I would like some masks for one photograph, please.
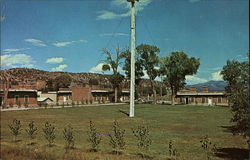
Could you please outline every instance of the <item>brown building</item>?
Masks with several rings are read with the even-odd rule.
[[[208,87],[205,86],[201,92],[198,92],[195,87],[192,87],[188,89],[178,92],[176,98],[176,103],[181,104],[190,104],[207,105],[228,105],[228,100],[225,94],[225,92],[219,91],[209,91]]]
[[[71,104],[72,102],[72,91],[68,88],[60,88],[58,92],[57,93],[57,103],[62,104]]]
[[[37,90],[29,89],[9,89],[6,101],[6,105],[10,107],[30,107],[37,106]],[[3,91],[1,89],[0,94],[0,104],[3,105],[4,97]]]

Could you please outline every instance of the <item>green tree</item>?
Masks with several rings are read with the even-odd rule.
[[[48,122],[46,122],[44,127],[43,130],[45,139],[50,143],[47,145],[51,147],[54,142],[55,138],[56,138],[55,133],[55,126],[54,126]]]
[[[103,54],[107,57],[105,58],[107,59],[103,60],[104,64],[102,67],[102,70],[105,71],[112,71],[113,73],[110,77],[109,75],[109,80],[113,87],[115,94],[115,102],[117,102],[118,98],[118,88],[120,87],[120,83],[123,81],[124,77],[124,76],[119,73],[118,69],[121,64],[121,59],[123,58],[122,53],[122,52],[118,46],[116,49],[116,55],[114,58],[112,54],[109,50],[105,49],[103,49]]]
[[[31,121],[28,125],[28,129],[27,127],[26,131],[31,140],[34,139],[34,136],[37,130],[37,127],[35,127],[34,122],[35,121]]]
[[[137,52],[140,56],[142,65],[144,70],[145,70],[149,77],[151,85],[151,87],[154,97],[154,103],[156,103],[156,94],[155,83],[154,81],[156,77],[157,77],[159,72],[158,71],[157,67],[159,63],[158,52],[159,54],[160,50],[158,47],[150,45],[144,44],[140,44],[142,45],[137,46],[137,49],[136,47]]]
[[[142,58],[141,60],[139,54],[136,54],[135,63],[135,77],[136,93],[136,97],[138,97],[138,94],[137,89],[138,91],[138,86],[142,78],[140,77],[144,76],[142,62]],[[125,72],[126,77],[129,79],[130,79],[131,73],[131,53],[128,49],[126,50],[122,53],[124,60],[125,58],[124,62],[123,69]]]
[[[70,75],[66,74],[63,74],[59,76],[54,79],[54,84],[55,90],[59,90],[59,88],[68,88],[70,86],[72,79]]]
[[[9,127],[13,136],[14,136],[14,142],[16,142],[16,138],[21,132],[21,124],[20,120],[14,119],[12,123],[12,124],[9,125]]]
[[[175,98],[178,91],[184,87],[185,83],[185,76],[190,75],[192,75],[196,73],[198,69],[200,64],[199,59],[193,57],[189,58],[187,54],[183,52],[172,52],[170,56],[171,57],[165,57],[161,58],[160,73],[161,74],[165,77],[164,80],[167,86],[169,86],[171,89],[172,101],[172,105],[176,104],[175,103]]]
[[[96,128],[95,127],[94,123],[91,121],[89,123],[89,131],[87,132],[88,134],[88,140],[91,144],[91,151],[97,152],[96,151],[98,150],[98,146],[99,146],[101,141],[101,137],[98,133]]]
[[[235,130],[234,131],[245,136],[248,136],[250,139],[250,119],[249,92],[249,62],[239,62],[234,60],[230,61],[230,59],[225,66],[224,66],[222,71],[221,72],[221,76],[222,74],[224,80],[228,82],[228,86],[226,87],[227,97],[229,101],[229,105],[231,108],[233,115],[231,121],[236,123],[235,127],[234,125]],[[249,142],[249,146],[250,148],[250,144]]]

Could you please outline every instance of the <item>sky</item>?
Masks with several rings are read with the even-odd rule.
[[[118,46],[122,49],[130,47],[130,4],[125,0],[26,0],[1,0],[1,69],[6,69],[19,67],[34,68],[49,71],[82,72],[89,72],[102,73],[101,68],[105,57],[102,53],[103,48],[108,48],[113,54]],[[189,84],[201,83],[211,80],[222,80],[220,72],[228,60],[246,61],[249,50],[249,0],[140,0],[136,5],[136,45],[142,44],[147,44],[154,45],[160,48],[159,57],[169,56],[171,52],[178,51],[184,51],[188,56],[199,58],[201,64],[196,75],[186,76],[186,82]]]

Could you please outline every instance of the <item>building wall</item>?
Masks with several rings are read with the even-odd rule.
[[[57,102],[60,104],[68,104],[66,103],[71,104],[72,102],[72,93],[58,93],[57,96]]]
[[[7,101],[7,105],[12,106],[26,106],[24,105],[33,106],[37,106],[37,93],[35,92],[9,92],[8,95]],[[24,101],[27,100],[27,102]]]
[[[72,101],[75,102],[79,102],[89,100],[90,100],[94,97],[92,97],[90,88],[72,88]]]
[[[212,96],[177,96],[176,99],[176,103],[182,104],[195,104],[204,105],[208,105],[208,99],[210,98],[212,101],[212,105],[228,105],[228,101],[226,97],[227,96],[221,95],[214,95]],[[187,102],[188,99],[188,103]]]
[[[51,102],[55,104],[57,101],[57,93],[42,93],[41,92],[40,97],[44,97],[52,99],[53,101],[54,102]]]

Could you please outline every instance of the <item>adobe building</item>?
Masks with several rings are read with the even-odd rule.
[[[33,107],[37,106],[37,90],[29,89],[9,89],[8,92],[6,101],[6,105],[10,107]],[[0,103],[2,107],[4,100],[4,95],[3,90],[0,90]]]
[[[57,91],[57,103],[62,104],[71,104],[72,102],[72,93],[71,89],[67,88],[59,88],[59,91]]]
[[[176,103],[179,104],[183,104],[200,105],[219,105],[228,106],[228,100],[225,94],[225,92],[219,91],[209,91],[208,87],[206,86],[204,86],[201,92],[198,92],[195,87],[192,87],[188,89],[177,92],[176,99]]]

